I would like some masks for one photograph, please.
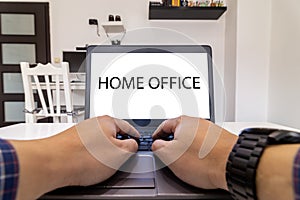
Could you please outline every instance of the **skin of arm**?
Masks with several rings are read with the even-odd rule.
[[[237,140],[237,136],[232,134],[209,121],[202,119],[193,118],[186,116],[183,116],[165,121],[153,134],[153,138],[156,139],[153,143],[152,148],[153,152],[164,162],[166,157],[172,156],[173,149],[172,146],[175,146],[184,139],[186,134],[191,132],[195,132],[195,135],[191,144],[185,152],[181,156],[168,166],[173,172],[177,176],[182,180],[194,186],[206,189],[211,189],[218,188],[227,189],[226,178],[225,176],[227,160],[230,152]],[[199,152],[206,134],[209,134],[209,130],[211,130],[219,132],[219,139],[212,149],[205,158],[201,159],[199,157]],[[171,141],[165,141],[159,139],[161,135],[169,134],[173,133],[175,138]],[[194,126],[193,130],[190,129]]]
[[[197,187],[208,189],[218,188],[228,190],[225,176],[227,160],[232,149],[238,138],[237,136],[230,133],[224,129],[204,119],[198,119],[198,127],[194,138],[190,146],[182,155],[182,156],[168,166],[172,170],[175,175],[185,182]],[[266,148],[260,160],[257,171],[256,180],[257,195],[259,200],[280,199],[294,199],[292,176],[292,169],[295,156],[300,146],[300,144],[291,145],[277,145],[266,147]],[[154,141],[152,147],[153,152],[164,162],[165,157],[172,156],[172,147],[179,143],[181,139],[180,135],[190,132],[192,126],[183,124],[195,120],[195,118],[184,116],[165,121],[153,134]],[[199,151],[206,134],[211,134],[209,130],[220,131],[220,135],[218,141],[206,157],[201,159],[199,157]],[[162,141],[158,138],[169,134],[174,134],[174,141]]]
[[[82,143],[75,127],[74,126],[57,135],[44,139],[28,141],[10,141],[16,150],[19,162],[20,171],[19,180],[19,184],[17,194],[17,199],[27,200],[36,199],[45,193],[60,187],[78,185],[83,186],[95,184],[104,181],[115,173],[117,169],[112,169],[99,161],[90,154]],[[116,139],[116,133],[123,133],[119,126],[120,122],[124,128],[131,131],[135,137],[139,137],[139,133],[134,128],[124,121],[112,118],[108,116],[97,117],[97,119],[103,130],[109,130],[104,133],[111,143],[121,149],[129,153],[136,152],[138,147],[136,142],[132,139],[120,141]],[[96,134],[99,134],[99,127],[90,127],[90,130],[94,130]],[[102,150],[100,146],[98,150]],[[120,167],[123,163],[119,163]]]
[[[78,135],[75,126],[59,134],[49,138],[31,141],[10,141],[16,150],[20,165],[19,187],[18,188],[17,199],[28,200],[37,198],[47,192],[60,187],[74,185],[91,185],[105,180],[115,173],[117,169],[112,169],[93,157],[86,149],[82,143]],[[228,156],[233,146],[236,142],[237,136],[232,134],[212,123],[203,119],[199,119],[199,124],[196,135],[192,144],[183,155],[169,166],[172,171],[182,180],[192,185],[203,188],[221,188],[227,190],[227,185],[225,177],[225,170]],[[257,171],[257,194],[259,199],[294,199],[292,183],[292,168],[295,155],[298,150],[300,145],[279,145],[267,147],[260,161]],[[160,134],[167,134],[174,133],[174,141],[165,141],[157,139],[152,146],[153,151],[157,153],[158,157],[163,157],[163,154],[172,155],[168,147],[174,145],[180,137],[175,137],[182,132],[187,132],[189,126],[181,125],[185,121],[189,121],[189,117],[183,116],[175,119],[168,120],[154,133],[153,137],[158,139]],[[117,132],[122,132],[113,118],[106,116],[96,118],[98,122],[108,130],[105,134],[115,145],[129,152],[135,152],[137,149],[137,144],[133,139],[120,141],[115,138]],[[221,131],[220,138],[210,153],[204,159],[199,159],[198,153],[205,135],[211,126],[215,126],[214,131],[218,130]],[[129,124],[127,129],[132,129],[136,137],[139,134]],[[97,127],[90,127],[96,131]],[[156,150],[160,150],[158,154]],[[188,120],[181,120],[184,118]]]
[[[258,198],[263,200],[272,199],[283,199],[290,200],[295,199],[294,195],[293,184],[293,169],[294,159],[300,147],[300,144],[284,144],[280,145],[275,145],[267,147],[264,152],[261,158],[257,169],[256,182],[257,194]]]

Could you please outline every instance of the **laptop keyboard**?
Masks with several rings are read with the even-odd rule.
[[[126,135],[117,134],[117,136],[116,138],[121,140],[128,139],[135,139],[137,141],[138,145],[138,151],[151,151],[151,147],[153,142],[153,138],[152,137],[153,131],[147,130],[138,130],[141,136],[139,139],[134,138],[129,135],[126,134]],[[168,141],[173,140],[174,136],[172,135],[167,136],[169,137],[162,138],[160,139],[166,140]]]

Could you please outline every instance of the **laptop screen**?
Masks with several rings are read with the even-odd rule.
[[[86,118],[104,115],[109,115],[117,118],[128,119],[163,119],[177,117],[181,115],[185,115],[204,118],[214,121],[213,96],[211,50],[210,46],[192,45],[141,45],[135,46],[131,45],[109,46],[102,46],[88,46],[87,67],[86,110]]]

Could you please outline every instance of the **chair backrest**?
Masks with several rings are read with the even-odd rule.
[[[58,119],[63,116],[67,116],[67,122],[72,122],[72,117],[73,107],[71,97],[71,93],[69,77],[69,64],[66,62],[62,62],[60,67],[56,67],[49,63],[45,65],[39,64],[35,67],[30,68],[29,63],[25,62],[20,62],[21,69],[24,89],[25,95],[25,108],[26,122],[31,123],[36,122],[36,117],[53,117],[54,122],[58,122]],[[37,91],[40,102],[42,106],[41,112],[37,112],[37,107],[35,106],[34,95],[34,91]],[[66,108],[65,112],[62,112],[62,98],[64,99]],[[60,91],[64,90],[63,97]]]

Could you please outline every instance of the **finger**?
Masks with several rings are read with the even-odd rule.
[[[111,117],[107,116],[101,116],[103,117],[93,118],[84,121],[76,125],[76,129],[81,140],[81,141],[89,152],[99,161],[109,167],[115,169],[117,169],[134,153],[130,152],[136,148],[136,143],[135,145],[133,140],[130,144],[130,142],[124,142],[122,143],[113,136],[117,133],[115,121]]]
[[[126,121],[119,119],[114,118],[115,124],[116,124],[117,132],[124,135],[125,134],[127,134],[136,139],[140,138],[140,135],[138,131],[131,125]]]
[[[151,148],[153,152],[157,151],[168,146],[170,143],[170,141],[166,141],[158,139],[154,141]]]
[[[199,124],[199,119],[186,116],[182,116],[171,120],[167,120],[154,134],[154,138],[158,138],[153,144],[152,149],[156,156],[167,166],[171,164],[180,158],[191,146],[197,133],[197,129]],[[170,133],[174,133],[174,139],[170,141],[159,140],[159,135],[160,136],[166,133]]]
[[[183,153],[183,151],[181,151],[181,148],[178,142],[174,140],[170,141],[168,141],[157,139],[159,140],[155,140],[152,145],[152,150],[155,155],[167,166],[177,160]]]
[[[177,118],[166,120],[160,124],[160,125],[155,131],[152,136],[152,137],[154,140],[160,138],[166,137],[171,134],[174,133],[180,119],[180,117]]]
[[[121,140],[115,139],[115,142],[117,146],[126,151],[131,152],[136,152],[138,148],[138,145],[136,141],[140,136],[139,132],[131,125],[126,121],[119,119],[114,118],[117,132],[124,135],[125,134],[126,134],[134,138],[135,139],[129,139]]]
[[[133,139],[127,139],[123,140],[113,139],[115,140],[114,143],[120,148],[128,152],[135,153],[133,152],[137,152],[138,148],[138,146],[137,142]]]

